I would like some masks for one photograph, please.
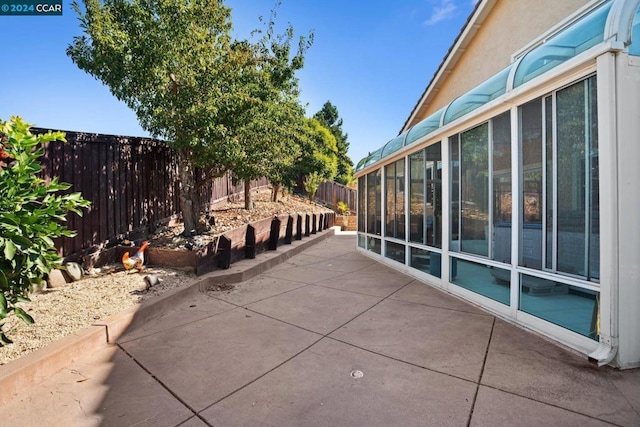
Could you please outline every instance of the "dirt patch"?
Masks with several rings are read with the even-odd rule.
[[[10,316],[6,321],[4,331],[15,342],[0,349],[0,364],[4,364],[45,346],[50,343],[107,318],[143,301],[153,298],[173,289],[195,283],[198,279],[195,274],[166,268],[147,267],[142,273],[126,271],[119,265],[111,265],[98,270],[96,274],[59,288],[45,290],[30,296],[31,302],[19,305],[31,314],[35,321],[33,325],[26,325],[14,316]],[[159,282],[151,286],[143,279],[150,274],[157,275]]]
[[[226,284],[222,283],[222,284],[209,285],[206,289],[206,293],[211,292],[215,293],[218,292],[228,293],[234,290],[235,286],[231,284]]]

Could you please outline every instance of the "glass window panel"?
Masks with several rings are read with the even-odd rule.
[[[410,231],[409,240],[413,242],[424,243],[424,183],[424,176],[425,172],[424,165],[424,149],[409,156],[410,180]]]
[[[489,174],[488,163],[488,122],[462,133],[460,137],[461,142],[460,169],[461,211],[461,251],[484,256],[488,256],[488,235],[489,195],[488,178]]]
[[[557,271],[597,279],[599,275],[599,174],[597,133],[596,80],[595,76],[557,92],[557,147],[558,165],[557,204],[558,208],[557,221]]]
[[[511,136],[510,113],[506,112],[492,119],[492,132],[493,150],[492,154],[493,168],[493,232],[493,259],[505,263],[511,263],[511,214],[512,210],[511,147]]]
[[[443,108],[418,123],[409,130],[407,137],[405,141],[405,145],[409,145],[427,135],[437,130],[440,126],[440,122],[441,118],[444,108]]]
[[[381,253],[381,240],[377,238],[369,238],[367,244],[367,250],[380,255]]]
[[[557,154],[558,158],[557,185],[557,205],[558,209],[557,218],[557,270],[563,272],[576,275],[586,276],[585,265],[586,246],[585,242],[586,228],[586,206],[585,193],[586,187],[585,176],[587,165],[585,165],[585,141],[587,137],[587,129],[585,105],[585,87],[583,82],[564,88],[557,93]]]
[[[405,239],[405,223],[406,219],[405,210],[405,161],[404,158],[396,161],[396,169],[395,192],[396,199],[395,214],[395,225],[396,223],[395,237],[399,239]]]
[[[404,140],[406,132],[388,142],[382,149],[381,158],[383,158],[401,149],[404,145]]]
[[[520,107],[519,111],[520,117],[520,136],[522,163],[522,222],[520,238],[520,265],[532,268],[540,269],[542,264],[542,177],[542,114],[541,99],[537,99]]]
[[[632,41],[629,47],[629,52],[631,55],[640,56],[640,8],[638,8],[635,15],[632,26]]]
[[[367,156],[359,161],[355,169],[357,171],[359,171],[363,169],[369,157],[370,156]]]
[[[511,65],[510,66],[493,76],[470,91],[453,101],[446,110],[443,124],[447,124],[465,115],[498,97],[506,92],[506,85]]]
[[[520,298],[520,310],[595,340],[598,340],[598,293],[593,291],[553,281],[525,275],[521,275]]]
[[[382,148],[380,148],[368,156],[363,166],[363,168],[368,166],[380,160],[381,156]]]
[[[451,210],[450,250],[453,251],[459,252],[460,248],[459,240],[460,238],[460,157],[459,134],[450,138],[451,159],[450,171],[451,169],[451,201],[450,212]]]
[[[464,260],[458,259],[451,257],[450,272],[451,282],[466,289],[507,305],[510,305],[510,271]]]
[[[405,183],[404,158],[385,167],[386,191],[385,207],[386,225],[385,236],[404,239],[405,233],[405,202],[404,191]]]
[[[441,276],[441,254],[439,253],[416,248],[411,248],[410,266],[413,268],[440,278]]]
[[[367,207],[366,211],[367,217],[367,233],[381,235],[381,171],[379,168],[378,170],[367,175]]]
[[[385,235],[389,237],[394,237],[396,229],[395,218],[395,164],[391,163],[385,167],[385,189],[386,193],[385,204]]]
[[[587,142],[589,149],[588,158],[590,161],[588,179],[591,183],[589,194],[590,198],[588,205],[590,222],[589,239],[589,278],[600,279],[600,241],[599,236],[600,232],[599,225],[599,164],[598,131],[597,92],[596,76],[590,78],[586,81],[588,94],[588,102],[587,100],[589,139]]]
[[[548,269],[553,269],[553,241],[554,219],[553,212],[555,188],[553,171],[554,167],[553,138],[553,120],[552,97],[550,96],[545,98],[544,110],[545,118],[545,155],[546,159],[545,202],[546,203],[545,216],[546,225],[545,250],[546,254],[545,259],[545,267]]]
[[[442,248],[442,162],[441,143],[435,143],[426,148],[425,178],[426,182],[425,228],[426,232],[426,244],[433,247]]]
[[[359,234],[358,237],[358,247],[363,248],[367,247],[366,246],[366,236]]]
[[[549,39],[543,44],[535,48],[526,55],[519,64],[514,77],[514,87],[519,86],[574,57],[603,41],[604,29],[609,10],[613,2],[609,2],[594,10]]]
[[[367,194],[366,187],[366,176],[363,176],[358,179],[358,232],[366,232],[365,224],[366,226],[366,198]]]
[[[405,249],[406,251],[405,245],[395,243],[391,242],[386,242],[386,257],[400,263],[405,264]]]

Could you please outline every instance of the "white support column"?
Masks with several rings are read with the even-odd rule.
[[[521,197],[520,167],[522,155],[520,148],[518,108],[515,106],[511,108],[511,169],[512,191],[512,200],[511,207],[512,211],[511,228],[511,261],[510,290],[510,309],[511,317],[515,319],[519,305],[519,276],[515,268],[518,264],[520,252],[519,240],[521,208],[522,204]]]
[[[450,261],[449,253],[451,230],[451,187],[450,148],[449,138],[444,138],[441,143],[442,165],[442,245],[441,268],[441,280],[442,286],[446,289],[450,288]]]
[[[601,288],[601,314],[602,334],[609,334],[613,345],[619,344],[616,362],[620,368],[640,367],[640,308],[640,224],[638,212],[640,212],[640,193],[637,186],[640,181],[640,145],[637,140],[640,133],[640,122],[637,115],[640,110],[640,58],[632,57],[625,53],[603,55],[598,60],[598,92],[602,90],[600,84],[611,90],[598,106],[600,119],[612,121],[606,124],[611,130],[599,139],[600,155],[600,164]],[[609,330],[605,329],[605,315],[611,323]],[[601,335],[601,342],[608,337]],[[609,301],[603,301],[605,295]]]
[[[617,164],[616,99],[615,54],[607,53],[597,58],[597,88],[599,167],[599,186],[600,202],[599,206],[600,236],[600,264],[599,329],[601,347],[590,356],[602,363],[607,363],[607,360],[615,355],[617,344],[617,300],[618,278],[618,235]]]

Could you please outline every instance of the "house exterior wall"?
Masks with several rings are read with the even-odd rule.
[[[439,90],[428,97],[428,106],[420,110],[420,114],[407,123],[407,128],[420,121],[501,70],[511,63],[511,57],[513,53],[523,48],[533,40],[550,29],[554,25],[574,13],[590,1],[586,0],[535,0],[535,13],[532,13],[532,2],[528,0],[498,0],[454,66],[446,76],[444,81],[435,83]]]

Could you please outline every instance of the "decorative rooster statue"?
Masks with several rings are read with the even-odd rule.
[[[122,261],[125,270],[130,270],[135,267],[140,273],[144,268],[144,252],[148,245],[148,241],[144,241],[138,251],[133,256],[129,256],[129,252],[126,252],[123,254]]]

